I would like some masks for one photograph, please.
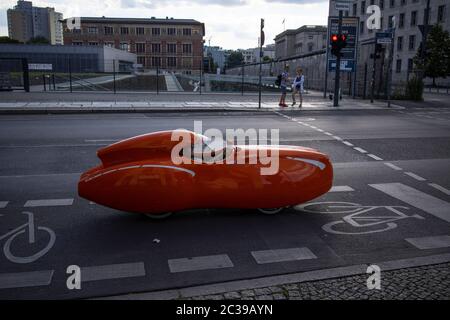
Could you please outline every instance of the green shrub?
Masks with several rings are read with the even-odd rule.
[[[408,100],[421,101],[423,101],[423,94],[424,88],[423,81],[417,77],[413,77],[407,82],[405,95]]]

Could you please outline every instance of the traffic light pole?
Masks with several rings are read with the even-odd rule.
[[[336,65],[335,80],[334,97],[334,101],[333,106],[338,108],[339,104],[340,92],[340,71],[341,59],[341,55],[339,54],[336,58]],[[342,29],[343,11],[339,9],[338,35],[340,36],[342,33]]]

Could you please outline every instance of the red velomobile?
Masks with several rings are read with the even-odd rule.
[[[98,151],[98,156],[101,160],[101,165],[83,174],[79,182],[78,191],[81,197],[107,207],[123,211],[145,214],[154,218],[167,217],[170,213],[189,209],[224,208],[257,209],[266,214],[275,214],[288,207],[304,203],[323,195],[331,189],[333,180],[333,168],[328,156],[312,149],[294,146],[238,146],[225,144],[211,153],[215,160],[222,159],[223,163],[192,162],[196,157],[195,153],[180,151],[179,156],[186,161],[181,164],[174,164],[172,155],[174,148],[180,145],[180,141],[172,141],[172,134],[177,133],[188,134],[190,147],[199,142],[204,144],[209,138],[192,132],[178,130],[152,133],[122,141]],[[250,161],[254,151],[262,151],[277,155],[278,169],[277,173],[272,175],[262,175],[260,170],[270,165]],[[245,164],[238,164],[237,157],[244,154],[246,160]]]

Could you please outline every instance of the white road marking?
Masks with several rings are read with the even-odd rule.
[[[351,143],[347,141],[342,141],[344,144],[350,147],[354,147],[355,146]]]
[[[324,133],[324,130],[323,130],[319,128],[317,128],[317,132],[318,131],[322,133]]]
[[[446,194],[446,195],[450,195],[450,190],[447,189],[439,185],[434,183],[430,183],[429,185],[434,188]]]
[[[355,191],[354,189],[349,186],[333,186],[331,190],[329,191],[330,193],[333,192],[351,192]]]
[[[45,207],[64,206],[69,206],[73,205],[73,203],[74,199],[47,199],[43,200],[29,200],[25,203],[24,207]]]
[[[0,209],[3,208],[5,208],[7,206],[9,202],[7,201],[0,201]]]
[[[377,161],[383,161],[383,159],[377,156],[372,154],[368,154],[368,156]]]
[[[4,289],[21,288],[30,287],[45,286],[50,285],[53,276],[54,270],[48,270],[46,271],[23,272],[19,273],[6,273],[0,274],[0,289]]]
[[[81,281],[84,282],[98,281],[103,280],[116,279],[138,277],[142,277],[146,276],[144,264],[142,261],[137,263],[116,264],[100,266],[82,267],[81,270]]]
[[[416,238],[412,238],[404,239],[408,242],[417,248],[423,250],[434,249],[445,248],[450,247],[450,236],[446,235],[444,236],[436,236],[426,237]]]
[[[359,152],[364,154],[369,153],[367,151],[361,148],[357,147],[356,147],[353,149]]]
[[[333,136],[334,135],[328,132],[325,132],[323,133],[329,136]]]
[[[384,164],[394,170],[398,171],[402,171],[403,169],[391,163],[384,163]]]
[[[260,251],[252,251],[251,253],[254,258],[258,264],[263,264],[283,262],[304,260],[317,259],[317,256],[312,253],[308,248],[304,247],[305,248],[297,248],[283,249]]]
[[[409,176],[418,181],[422,181],[420,182],[426,181],[426,179],[411,172],[405,172],[405,174]]]
[[[333,136],[334,139],[340,141],[344,140],[340,137],[338,136],[337,136]]]
[[[392,197],[400,200],[410,205],[420,209],[434,216],[447,222],[450,222],[450,203],[447,202],[427,194],[408,186],[400,183],[389,183],[387,184],[374,184],[370,186]]]
[[[206,256],[189,258],[175,259],[168,260],[169,269],[171,273],[176,273],[194,271],[215,269],[230,268],[234,266],[228,255],[214,255],[212,256]]]

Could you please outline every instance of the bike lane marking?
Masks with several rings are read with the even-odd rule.
[[[188,258],[174,259],[168,260],[169,268],[171,273],[176,273],[192,271],[207,270],[215,269],[230,268],[234,267],[234,266],[228,255],[224,254],[225,255],[219,255],[196,257]]]
[[[51,282],[54,274],[54,270],[46,270],[44,271],[25,272],[19,273],[6,273],[0,274],[0,289],[6,289],[21,288],[43,286],[48,286]]]
[[[265,264],[282,262],[297,261],[304,260],[317,259],[317,256],[313,254],[309,248],[304,247],[302,248],[276,249],[272,250],[256,251],[252,251],[251,254],[257,263],[258,264]]]
[[[138,277],[143,277],[146,275],[144,263],[142,261],[137,263],[115,264],[99,266],[83,267],[81,269],[81,282],[90,282],[95,281],[116,279]]]
[[[370,184],[371,187],[408,204],[424,211],[438,218],[450,223],[450,203],[447,202],[401,183],[389,183],[385,184]]]
[[[436,236],[426,237],[414,238],[410,238],[404,239],[408,242],[417,248],[422,250],[435,249],[445,248],[450,247],[450,238],[449,234],[444,236]]]
[[[9,202],[7,201],[0,201],[0,209],[6,208],[6,206],[7,206]]]
[[[46,207],[65,206],[69,206],[73,205],[73,203],[74,199],[72,198],[70,199],[54,199],[34,200],[29,200],[25,203],[24,207]]]

